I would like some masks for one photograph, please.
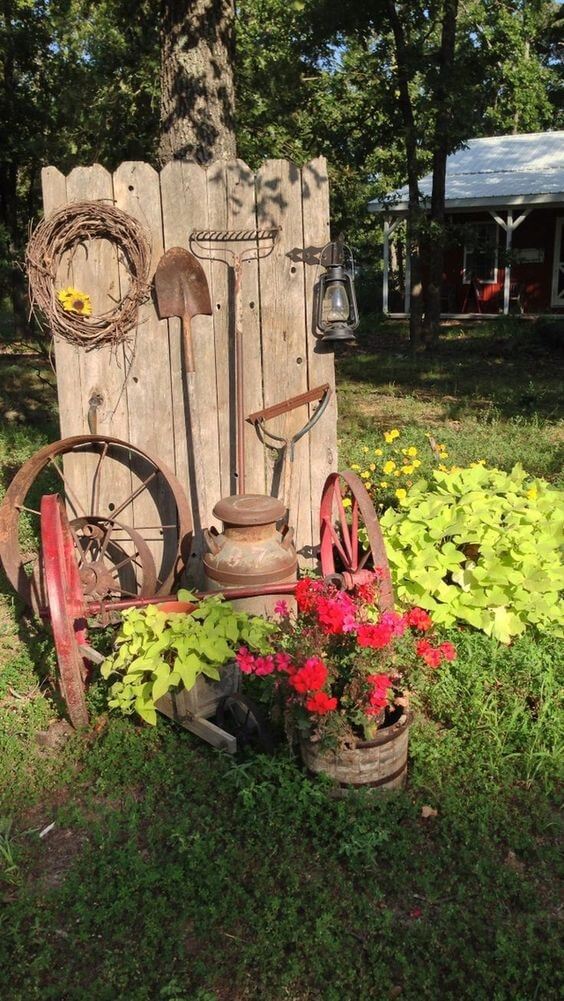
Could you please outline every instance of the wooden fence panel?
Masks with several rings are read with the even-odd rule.
[[[124,385],[128,415],[128,440],[162,461],[173,472],[175,468],[175,447],[170,378],[171,366],[167,325],[159,322],[153,303],[150,299],[139,308],[137,325],[130,349],[125,351],[127,369]],[[115,205],[139,221],[151,236],[151,274],[163,252],[159,175],[149,164],[125,161],[114,173],[113,181]],[[133,524],[141,529],[155,560],[159,580],[163,562],[171,567],[162,548],[173,532],[162,532],[157,526],[173,524],[175,510],[170,493],[159,479],[133,500]],[[124,262],[120,262],[120,282],[122,294],[128,280]],[[136,489],[142,476],[133,476],[132,487]]]
[[[280,227],[280,234],[272,253],[260,260],[262,342],[263,346],[263,378],[265,407],[305,392],[308,388],[307,339],[304,293],[304,267],[297,252],[303,245],[303,222],[301,198],[301,177],[299,168],[285,160],[266,161],[257,174],[257,222],[259,228]],[[299,549],[311,545],[311,508],[309,439],[305,436],[296,447],[293,463],[286,453],[274,469],[269,491],[283,499],[289,509],[289,522],[294,526]],[[269,425],[276,434],[289,438],[304,425],[308,416],[307,405],[290,411]]]
[[[334,384],[334,351],[330,344],[323,344],[320,338],[315,336],[316,324],[314,315],[316,307],[315,284],[322,269],[316,264],[322,249],[330,240],[329,211],[329,187],[324,158],[319,158],[302,167],[302,195],[304,234],[303,238],[304,256],[307,262],[305,269],[305,294],[306,304],[308,367],[311,388],[327,382],[332,389],[331,397],[324,413],[309,435],[311,466],[310,478],[312,502],[312,537],[315,545],[319,537],[319,501],[327,475],[337,469],[336,427],[337,423],[337,402]]]
[[[152,300],[141,308],[136,333],[117,351],[104,348],[86,352],[57,339],[55,343],[62,436],[88,432],[88,400],[97,391],[104,399],[98,410],[98,430],[156,453],[177,474],[191,501],[196,532],[192,578],[201,582],[202,528],[213,523],[212,508],[220,497],[235,493],[234,289],[232,268],[221,260],[208,261],[205,250],[222,259],[221,245],[190,246],[189,237],[194,230],[243,230],[281,226],[280,237],[271,255],[242,265],[242,290],[245,396],[245,415],[327,382],[334,388],[333,354],[313,336],[314,283],[318,272],[315,251],[328,242],[328,189],[325,161],[322,157],[301,169],[283,160],[267,161],[256,175],[241,161],[212,164],[208,169],[182,162],[169,163],[159,175],[147,163],[123,163],[111,177],[100,165],[76,169],[66,178],[51,166],[42,171],[46,214],[70,201],[108,198],[145,224],[152,242],[152,272],[163,250],[182,245],[198,254],[210,285],[212,317],[195,317],[192,324],[196,372],[187,375],[184,370],[179,319],[159,321]],[[246,426],[247,491],[273,493],[288,502],[298,548],[307,558],[318,542],[318,511],[322,482],[336,466],[336,403],[334,398],[312,434],[297,444],[294,462],[275,466],[250,426]],[[75,252],[71,272],[60,284],[73,284],[91,295],[95,313],[111,307],[121,294],[126,274],[111,243],[97,240],[87,255]],[[269,424],[272,430],[288,438],[305,424],[312,407],[303,406]],[[149,496],[137,499],[126,513],[134,525],[145,525],[156,515]],[[88,463],[75,465],[72,482],[88,508]],[[114,477],[108,488],[127,497],[132,483],[125,469],[122,484]],[[228,244],[236,253],[249,245]],[[158,538],[151,543],[157,554]]]

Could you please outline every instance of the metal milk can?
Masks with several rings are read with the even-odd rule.
[[[204,538],[209,551],[203,557],[206,580],[206,590],[214,591],[245,587],[255,587],[297,580],[297,555],[293,541],[293,530],[285,526],[280,531],[276,525],[285,516],[285,507],[282,501],[266,495],[245,494],[221,499],[213,509],[214,516],[223,522],[223,531],[220,535],[215,528],[204,530]],[[269,615],[280,598],[288,599],[286,595],[270,595],[262,597],[238,599],[233,605],[251,613]]]

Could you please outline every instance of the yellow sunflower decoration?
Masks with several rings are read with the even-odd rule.
[[[92,313],[91,301],[89,295],[79,290],[72,287],[68,287],[57,292],[57,298],[64,311],[78,314],[84,316],[90,316]]]

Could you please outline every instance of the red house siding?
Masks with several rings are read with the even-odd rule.
[[[554,255],[555,226],[557,217],[564,217],[564,207],[533,208],[530,214],[513,233],[512,250],[533,248],[542,251],[543,260],[537,263],[531,262],[514,263],[511,270],[511,281],[519,284],[521,291],[521,300],[524,311],[529,313],[556,311],[551,305],[551,297]],[[470,287],[463,283],[464,247],[461,243],[446,250],[444,265],[444,284],[453,302],[455,311],[462,312]],[[494,313],[503,311],[503,297],[505,269],[498,266],[496,282],[481,285],[481,311]],[[450,218],[453,225],[461,226],[466,223],[492,221],[489,212],[454,213]],[[505,230],[498,226],[499,250],[499,259],[502,260],[505,247]],[[466,311],[476,311],[475,300],[471,292],[466,305]],[[518,218],[520,207],[514,207],[514,218]],[[505,220],[506,211],[501,209],[498,214]]]

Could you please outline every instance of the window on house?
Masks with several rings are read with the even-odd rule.
[[[493,283],[497,281],[498,252],[498,225],[494,222],[470,224],[466,228],[464,243],[463,283],[470,283],[473,279],[487,283]]]

